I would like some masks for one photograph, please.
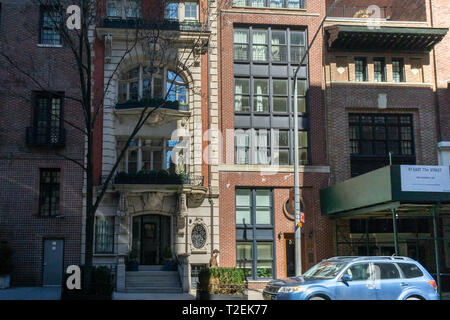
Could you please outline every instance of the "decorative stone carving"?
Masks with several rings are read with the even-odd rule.
[[[179,211],[180,215],[182,215],[187,212],[187,205],[186,194],[182,193],[179,197]]]
[[[191,232],[191,238],[192,246],[196,249],[202,249],[206,245],[207,237],[207,232],[205,227],[204,224],[200,223],[196,223],[192,229]]]
[[[202,203],[204,199],[205,195],[204,193],[189,193],[187,197],[187,204],[189,208],[195,208],[199,207]]]
[[[148,192],[141,195],[142,203],[143,201],[143,206],[144,210],[153,211],[162,211],[163,209],[164,201],[164,193],[156,192]]]
[[[128,214],[128,201],[127,196],[125,193],[121,192],[120,195],[118,207],[117,211],[117,215],[120,217],[124,216]]]

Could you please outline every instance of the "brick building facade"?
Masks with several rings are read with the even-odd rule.
[[[13,262],[15,266],[12,276],[12,285],[38,285],[61,284],[63,269],[70,265],[80,263],[81,241],[81,220],[83,172],[79,166],[69,160],[65,160],[63,156],[83,162],[84,137],[78,130],[69,125],[65,120],[77,126],[82,126],[79,106],[65,96],[76,97],[79,93],[76,70],[74,72],[72,56],[69,49],[62,46],[51,32],[43,34],[40,28],[45,11],[27,1],[2,1],[0,23],[1,51],[32,76],[29,78],[2,59],[0,66],[0,241],[6,241],[15,251]],[[57,259],[56,265],[52,264],[52,258]],[[33,82],[30,78],[38,80],[39,84]],[[48,92],[56,93],[51,96],[47,95]],[[57,256],[51,255],[52,250]]]

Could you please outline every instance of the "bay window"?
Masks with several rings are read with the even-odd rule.
[[[171,159],[172,152],[177,142],[173,140],[157,138],[139,138],[132,141],[129,146],[126,153],[119,166],[118,172],[136,173],[142,170],[147,172],[152,171],[168,170],[174,173],[175,166]],[[125,141],[121,141],[119,140],[117,144],[117,153],[119,154],[125,145]]]
[[[106,12],[108,17],[113,18],[123,18],[121,19],[130,18],[139,18],[141,15],[141,4],[140,0],[108,0],[106,6]]]
[[[123,103],[129,100],[139,100],[143,98],[165,98],[169,101],[178,101],[182,105],[187,105],[187,90],[186,85],[183,79],[175,73],[166,69],[160,69],[141,66],[138,66],[126,72],[122,73],[118,82],[118,102]]]

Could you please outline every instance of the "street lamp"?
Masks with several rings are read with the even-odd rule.
[[[335,7],[341,0],[335,0],[333,4],[328,9],[325,16],[322,21],[311,42],[307,47],[307,49],[303,55],[298,66],[295,71],[293,77],[294,75],[294,189],[295,193],[294,197],[295,205],[294,209],[295,211],[295,275],[299,277],[302,273],[301,238],[300,206],[299,174],[298,143],[298,100],[297,75],[306,57],[309,53],[311,47],[315,41],[328,15],[333,11]]]

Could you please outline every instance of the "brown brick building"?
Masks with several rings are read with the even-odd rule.
[[[445,79],[448,74],[445,48],[448,41],[448,3],[437,1],[413,1],[353,1],[343,1],[325,23],[324,63],[327,130],[327,143],[332,185],[388,165],[446,165],[443,154],[449,125],[448,118],[448,91]],[[336,252],[341,255],[391,255],[395,252],[392,218],[375,220],[365,219],[337,220],[339,231]],[[398,254],[419,260],[428,270],[436,270],[432,238],[432,219],[421,218],[417,219],[402,219],[398,221],[400,242]],[[446,249],[441,252],[441,272],[449,268]],[[369,5],[377,5],[379,9],[377,20],[371,18]],[[447,219],[442,218],[439,223],[443,235],[448,227]],[[448,241],[442,239],[441,247],[448,247]]]
[[[244,1],[225,4],[219,15],[220,87],[219,103],[221,131],[224,137],[222,164],[219,168],[220,186],[220,265],[244,267],[249,271],[249,288],[263,288],[269,278],[291,276],[294,271],[293,241],[294,225],[293,217],[286,208],[293,182],[293,89],[291,85],[292,73],[298,65],[306,44],[318,28],[325,11],[325,3],[314,1],[296,1],[288,4],[279,0],[280,9],[268,8],[263,0],[253,5]],[[322,38],[320,34],[315,46],[311,49],[308,62],[303,65],[299,72],[300,93],[299,110],[300,146],[301,196],[306,222],[303,229],[303,271],[332,253],[332,230],[330,222],[320,215],[318,190],[327,186],[329,171],[325,139],[324,95]],[[235,130],[235,138],[229,138],[227,132]],[[279,164],[277,172],[273,172],[275,162]]]
[[[319,190],[389,164],[438,165],[439,122],[443,136],[448,126],[445,98],[448,91],[440,89],[438,109],[436,94],[434,46],[445,52],[447,4],[437,1],[434,5],[440,7],[432,24],[430,1],[359,1],[343,0],[328,16],[323,29],[309,53],[308,61],[300,70],[300,102],[300,147],[304,148],[300,155],[303,160],[300,167],[301,197],[306,220],[302,230],[303,269],[335,254],[370,255],[391,255],[392,233],[383,221],[375,222],[375,239],[368,254],[365,245],[358,249],[359,222],[339,221],[340,251],[334,243],[336,231],[330,219],[321,216]],[[222,163],[219,167],[220,195],[220,265],[244,267],[249,271],[250,287],[262,288],[269,278],[289,276],[293,269],[292,240],[294,229],[293,217],[287,214],[285,205],[293,185],[292,72],[298,64],[295,54],[312,38],[332,1],[241,1],[224,4],[219,14],[220,86],[219,105],[220,127],[224,136]],[[400,254],[422,259],[426,267],[433,268],[433,258],[404,239]],[[440,87],[445,85],[445,61],[439,66],[440,55],[437,51]],[[410,228],[416,222],[410,221],[402,225],[403,236],[417,231]],[[278,161],[278,173],[268,175],[270,166]],[[235,130],[235,138],[228,138],[226,130]],[[425,224],[425,234],[430,236],[431,224]],[[303,31],[305,42],[297,41]],[[428,246],[425,242],[418,247]]]
[[[6,54],[12,61],[17,62],[20,70],[26,70],[33,79],[38,79],[39,85],[0,58],[0,235],[0,241],[5,241],[15,250],[14,259],[15,268],[12,277],[12,285],[61,285],[63,269],[69,265],[80,263],[81,241],[81,218],[83,173],[80,167],[62,156],[83,161],[84,136],[66,122],[66,120],[77,126],[82,126],[79,106],[65,96],[76,97],[79,93],[77,77],[69,49],[61,45],[59,36],[49,29],[42,28],[48,16],[46,9],[31,5],[29,1],[1,1],[0,33],[2,54]]]

